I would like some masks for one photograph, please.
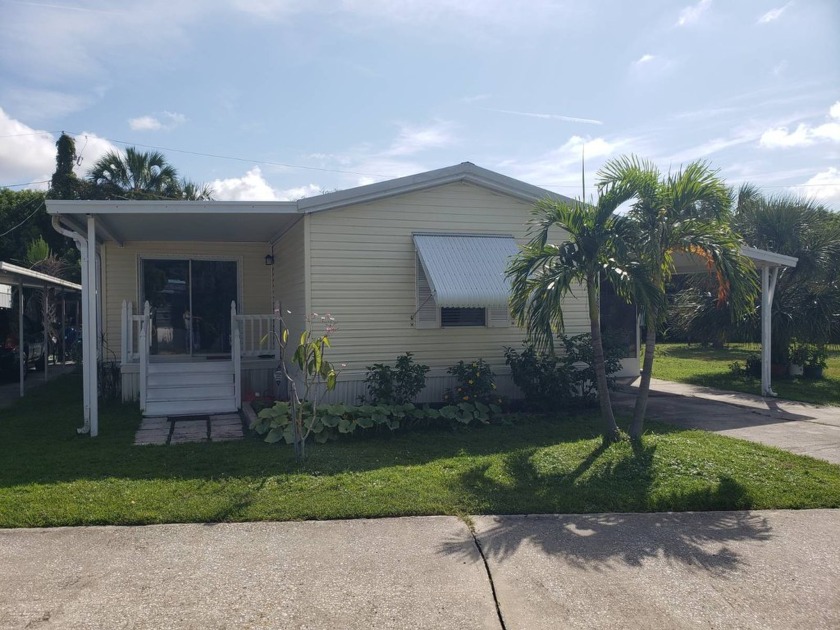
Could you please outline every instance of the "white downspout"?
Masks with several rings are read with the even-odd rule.
[[[87,368],[90,362],[86,337],[88,333],[90,313],[83,298],[82,302],[83,362],[83,395],[84,423],[82,427],[77,429],[78,434],[86,434],[91,432],[91,416],[90,393]],[[60,223],[60,218],[57,214],[52,216],[52,227],[59,233],[73,240],[80,253],[80,261],[83,278],[83,292],[88,285],[84,281],[84,275],[87,271],[88,257],[88,251],[87,240],[75,231],[65,229]]]

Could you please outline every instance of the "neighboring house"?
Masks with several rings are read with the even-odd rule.
[[[445,370],[454,363],[482,358],[492,365],[501,392],[515,393],[503,356],[504,346],[520,347],[525,332],[512,324],[507,308],[509,285],[503,274],[509,259],[527,239],[527,226],[535,200],[547,197],[566,200],[557,194],[467,163],[451,167],[291,202],[47,201],[47,207],[58,230],[74,237],[83,251],[87,313],[98,313],[86,325],[87,353],[121,361],[123,398],[139,400],[147,415],[177,415],[238,409],[243,394],[272,391],[278,354],[273,333],[278,330],[277,313],[283,313],[294,345],[310,314],[317,313],[315,331],[320,330],[321,317],[336,318],[329,359],[343,368],[333,398],[352,402],[365,393],[365,368],[376,362],[391,363],[406,350],[431,368],[422,400],[439,400],[452,381]],[[589,332],[584,290],[567,300],[565,319],[568,334]],[[96,433],[95,370],[86,371],[86,413]],[[631,330],[626,369],[638,373],[633,310],[622,327]],[[87,242],[96,241],[96,256],[86,256]]]

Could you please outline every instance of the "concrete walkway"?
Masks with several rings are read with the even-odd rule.
[[[152,445],[181,444],[194,442],[223,441],[240,440],[244,438],[242,418],[238,413],[228,413],[212,415],[188,417],[144,417],[135,435],[134,445]]]
[[[698,428],[733,437],[749,440],[840,464],[840,407],[820,406],[735,392],[730,392],[660,380],[652,378],[651,393],[648,404],[648,417],[687,428]],[[615,405],[633,409],[638,380],[614,394]]]
[[[458,629],[627,628],[838,628],[840,617],[840,510],[661,514],[616,514],[474,518],[475,536],[461,519],[444,517],[315,522],[0,530],[0,629],[37,628],[95,629],[234,628],[424,628]]]
[[[9,408],[21,399],[20,394],[19,382],[16,378],[14,381],[5,381],[0,384],[0,408]],[[39,387],[45,383],[43,371],[28,370],[24,383],[24,396],[37,395],[33,390]],[[59,376],[73,371],[77,368],[72,362],[65,365],[48,365],[48,382],[50,382]]]

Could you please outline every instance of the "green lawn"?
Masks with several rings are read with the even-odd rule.
[[[0,523],[2,527],[344,518],[442,514],[533,513],[840,507],[840,467],[748,443],[695,431],[685,431],[654,424],[640,448],[625,442],[601,449],[595,416],[575,418],[511,417],[512,423],[452,432],[439,429],[345,440],[309,449],[310,457],[302,468],[295,464],[289,446],[268,445],[256,439],[226,443],[135,447],[131,444],[140,416],[134,407],[114,405],[101,409],[101,435],[95,439],[74,435],[81,416],[80,378],[72,375],[36,391],[14,409],[0,411]]]
[[[754,352],[739,344],[732,344],[724,349],[682,344],[657,344],[653,373],[653,377],[665,380],[756,394],[760,394],[760,379],[733,375],[729,366],[736,360],[743,366],[748,355]],[[840,352],[831,352],[829,356],[823,379],[815,380],[785,377],[772,379],[772,386],[781,398],[826,405],[840,405]]]

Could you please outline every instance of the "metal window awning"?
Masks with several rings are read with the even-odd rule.
[[[415,234],[413,238],[418,256],[438,307],[507,307],[511,290],[510,283],[506,277],[506,269],[510,258],[518,253],[519,249],[513,237],[508,235]]]

